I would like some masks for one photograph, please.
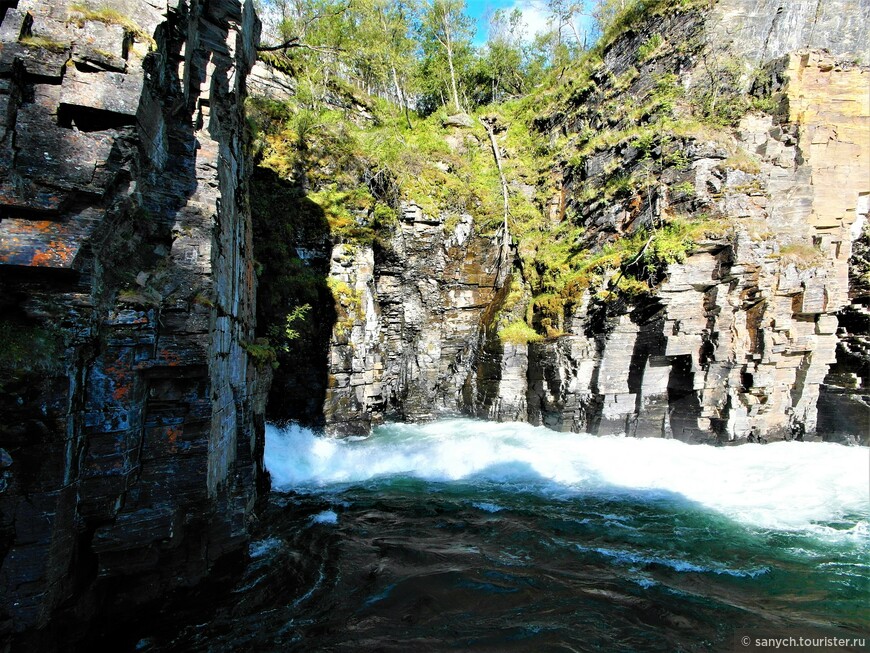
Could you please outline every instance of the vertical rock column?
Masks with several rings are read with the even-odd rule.
[[[428,216],[414,203],[404,205],[399,224],[388,242],[380,247],[337,245],[332,250],[329,284],[336,302],[336,318],[329,350],[329,384],[324,410],[327,432],[339,435],[366,433],[370,425],[387,417],[420,420],[462,411],[463,386],[474,370],[485,316],[495,297],[498,249],[491,239],[475,234],[472,215],[461,215],[452,229],[446,229],[444,215]]]
[[[254,60],[259,27],[251,2],[179,0],[166,4],[120,0],[91,5],[22,1],[5,10],[0,28],[0,115],[4,127],[0,158],[0,287],[3,333],[28,355],[10,355],[0,360],[0,445],[5,451],[0,507],[0,610],[6,631],[32,631],[49,625],[62,603],[73,638],[99,606],[96,597],[111,596],[110,610],[152,599],[171,589],[200,581],[219,557],[244,545],[261,469],[263,381],[243,347],[253,339],[255,281],[247,191],[246,135],[243,108],[246,75]]]

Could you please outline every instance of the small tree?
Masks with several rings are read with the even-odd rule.
[[[490,21],[489,37],[481,58],[483,67],[490,87],[488,95],[489,101],[496,102],[503,100],[506,94],[519,94],[525,90],[525,82],[523,52],[524,31],[522,21],[522,14],[517,8],[509,13],[505,10],[501,9],[494,13]]]
[[[449,84],[449,97],[457,113],[463,111],[460,100],[457,69],[459,57],[470,50],[472,30],[471,20],[465,13],[465,0],[431,0],[423,14],[421,24],[421,33],[424,43],[424,58],[427,49],[431,59],[432,49],[425,46],[436,42],[446,61]],[[435,68],[438,62],[434,61],[424,62],[430,73],[436,73]]]

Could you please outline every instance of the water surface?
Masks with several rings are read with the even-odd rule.
[[[792,632],[865,637],[869,634],[870,563],[868,449],[831,444],[795,442],[720,448],[659,439],[632,439],[559,433],[523,424],[500,424],[458,419],[422,425],[386,425],[366,439],[327,440],[297,427],[267,429],[266,459],[276,493],[250,552],[252,559],[242,582],[213,620],[184,629],[166,648],[185,650],[332,651],[704,651],[733,650],[735,634]]]

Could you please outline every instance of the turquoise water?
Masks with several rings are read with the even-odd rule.
[[[221,650],[243,646],[270,651],[300,650],[663,651],[756,650],[735,645],[735,636],[793,634],[870,636],[870,528],[868,449],[830,444],[796,442],[719,448],[671,441],[563,434],[525,425],[450,420],[424,425],[387,425],[365,439],[339,441],[321,438],[296,427],[268,430],[266,456],[276,493],[251,550],[251,561],[227,617],[181,634],[173,644],[180,650]]]

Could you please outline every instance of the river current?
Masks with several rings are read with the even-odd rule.
[[[160,642],[160,650],[211,651],[750,651],[764,637],[864,638],[863,646],[819,650],[868,650],[870,646],[870,467],[867,449],[822,443],[787,442],[719,448],[660,439],[635,439],[554,432],[520,423],[501,424],[455,418],[423,425],[392,424],[377,428],[369,438],[338,440],[322,438],[296,426],[267,428],[266,463],[272,477],[273,495],[244,575],[209,621],[188,626]]]

